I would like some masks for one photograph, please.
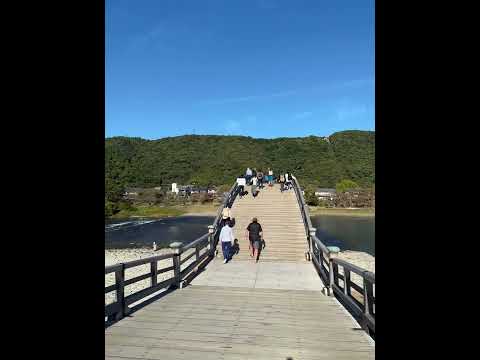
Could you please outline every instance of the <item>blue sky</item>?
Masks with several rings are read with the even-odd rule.
[[[313,0],[309,1],[273,0],[189,0],[138,0],[106,0],[106,115],[106,136],[132,136],[151,139],[188,134],[209,134],[244,135],[259,138],[292,137],[313,135],[326,136],[336,131],[355,129],[375,130],[374,95],[374,1]]]

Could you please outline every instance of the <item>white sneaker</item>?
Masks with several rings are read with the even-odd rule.
[[[224,259],[224,263],[223,261],[224,264],[227,263],[227,259]]]

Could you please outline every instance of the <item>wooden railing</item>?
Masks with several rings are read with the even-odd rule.
[[[337,258],[337,251],[330,249],[321,242],[316,235],[316,229],[312,227],[308,207],[305,202],[298,180],[292,175],[292,181],[299,205],[306,230],[308,249],[307,259],[312,261],[324,284],[329,296],[335,295],[342,303],[357,319],[365,330],[374,337],[375,331],[375,294],[374,290],[375,282],[375,274],[348,262]],[[353,272],[361,284],[352,281],[352,274]],[[342,280],[342,286],[339,285]]]
[[[313,228],[311,222],[308,205],[306,203],[299,183],[295,176],[291,175],[292,179],[293,188],[295,192],[300,208],[301,213],[305,228],[308,246],[308,250],[306,254],[307,258],[311,252],[312,243],[310,235],[310,230]]]
[[[115,301],[105,305],[105,316],[108,322],[121,319],[131,311],[130,305],[141,300],[150,295],[166,288],[181,288],[186,280],[197,271],[199,267],[204,265],[208,258],[213,258],[218,241],[222,209],[226,206],[231,206],[238,192],[237,184],[235,183],[230,190],[219,209],[217,216],[214,221],[213,225],[209,225],[209,232],[188,244],[184,246],[181,242],[177,242],[170,244],[172,253],[117,264],[105,267],[105,275],[115,273],[114,284],[105,287],[105,294],[115,292]],[[150,263],[150,272],[125,280],[125,271],[132,268],[146,265]],[[150,279],[150,285],[126,296],[125,287],[147,279]],[[171,266],[158,267],[158,262],[167,259],[172,259]],[[171,272],[171,276],[158,283],[158,275],[167,272]]]
[[[375,280],[375,274],[345,261],[340,259],[334,258],[332,261],[333,283],[331,286],[334,292],[354,314],[359,319],[362,326],[369,333],[375,334],[375,296],[374,292]],[[352,273],[357,274],[363,281],[363,286],[360,286],[356,283],[352,281]],[[343,274],[338,271],[341,266]],[[352,290],[357,293],[355,296],[352,292]],[[343,285],[338,284],[341,280]]]

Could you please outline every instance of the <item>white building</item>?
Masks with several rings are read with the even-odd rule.
[[[336,195],[336,189],[328,188],[320,188],[315,191],[315,194],[318,198],[326,200],[333,200],[333,199]]]
[[[178,194],[179,190],[177,186],[177,183],[172,183],[172,193]]]

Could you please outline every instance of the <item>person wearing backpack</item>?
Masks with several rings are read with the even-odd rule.
[[[258,222],[258,218],[254,217],[251,223],[247,226],[245,234],[245,238],[249,240],[249,248],[252,252],[251,255],[258,263],[260,252],[262,247],[263,241],[263,231],[261,226]]]

